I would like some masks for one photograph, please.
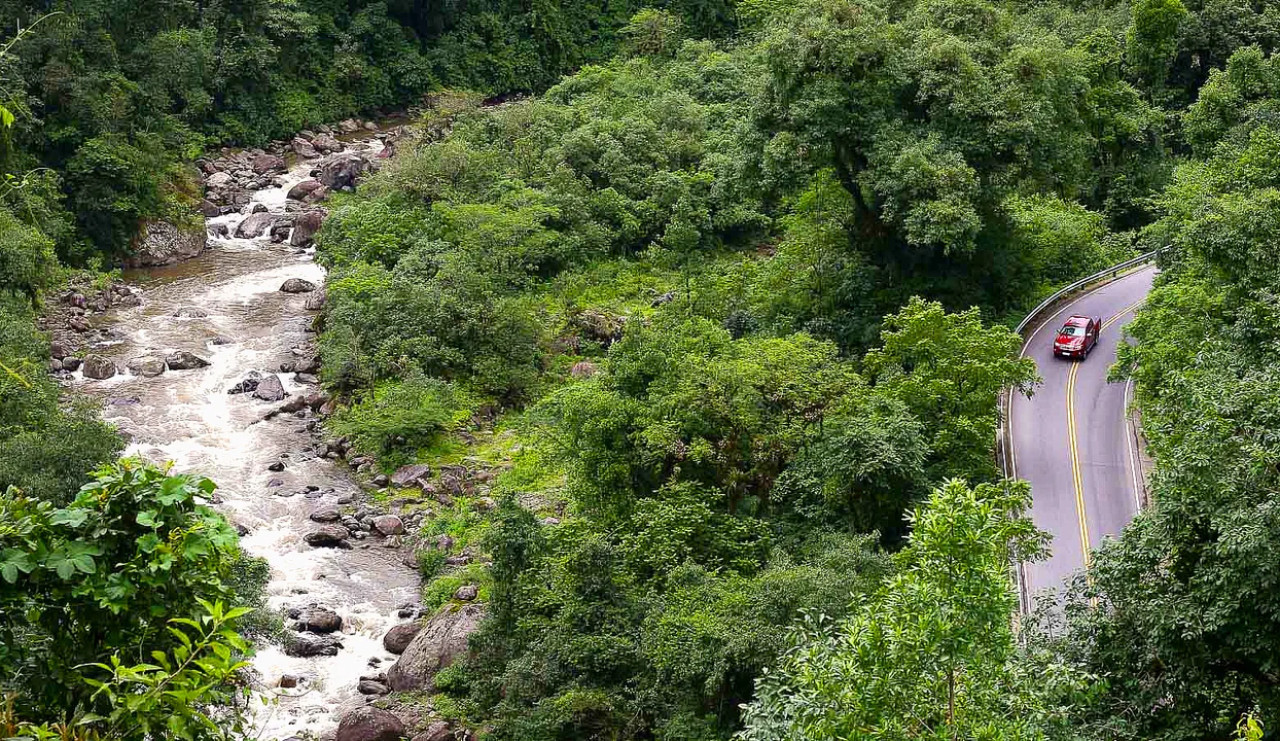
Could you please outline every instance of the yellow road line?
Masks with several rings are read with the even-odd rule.
[[[1088,533],[1083,490],[1082,474],[1079,459],[1074,408],[1074,395],[1079,365],[1074,363],[1069,372],[1066,391],[1068,439],[1080,540],[1085,568],[1089,568],[1092,562],[1090,540]]]
[[[1068,439],[1080,540],[1086,574],[1092,563],[1092,558],[1083,491],[1083,478],[1079,457],[1077,433],[1074,406],[1074,397],[1079,367],[1079,362],[1072,364],[1068,377],[1066,392]],[[1099,333],[1107,328],[1142,304],[1145,299],[1141,299],[1123,309],[1108,319],[1100,326]]]

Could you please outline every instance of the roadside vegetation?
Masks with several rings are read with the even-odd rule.
[[[354,194],[337,195],[316,242],[329,276],[320,337],[323,382],[341,401],[327,425],[388,474],[410,462],[431,465],[428,485],[385,490],[429,512],[416,539],[428,612],[473,584],[487,614],[464,659],[407,702],[494,739],[1146,739],[1258,738],[1280,704],[1276,496],[1277,199],[1280,18],[1269,4],[1238,0],[682,0],[666,3],[285,3],[40,3],[0,0],[0,18],[40,24],[0,48],[0,620],[0,738],[220,739],[245,737],[242,663],[250,639],[275,630],[260,601],[266,567],[241,553],[234,530],[206,504],[215,484],[117,457],[124,444],[85,401],[67,398],[45,372],[49,348],[35,317],[71,269],[117,266],[147,220],[188,218],[200,194],[188,162],[210,146],[258,143],[348,115],[413,108],[417,135]],[[1052,289],[1135,254],[1166,245],[1161,279],[1114,374],[1133,376],[1155,462],[1152,508],[1098,554],[1062,611],[1013,624],[1008,559],[1045,546],[1025,517],[1026,485],[1001,481],[992,455],[1002,390],[1033,393],[1037,371],[1008,327]]]

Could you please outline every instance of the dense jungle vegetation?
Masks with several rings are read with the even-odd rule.
[[[449,536],[448,554],[487,554],[456,570],[440,551],[421,551],[425,605],[442,606],[462,581],[480,581],[489,614],[466,660],[437,674],[432,694],[407,700],[495,739],[1152,739],[1259,738],[1280,705],[1280,521],[1277,510],[1280,187],[1280,7],[1264,0],[730,0],[532,2],[27,2],[0,0],[0,354],[0,688],[13,699],[0,714],[0,736],[43,738],[65,722],[105,738],[239,738],[244,637],[271,632],[270,617],[255,612],[265,567],[243,555],[224,519],[200,503],[213,483],[116,458],[123,443],[43,373],[48,347],[33,318],[70,269],[116,266],[147,219],[187,219],[198,190],[189,161],[210,146],[258,143],[343,116],[415,108],[420,133],[356,193],[336,198],[318,240],[318,259],[330,270],[321,344],[324,383],[345,402],[328,424],[389,472],[402,463],[478,463],[498,470],[491,512],[467,498],[434,509],[423,537]],[[1155,464],[1152,504],[1074,585],[1065,610],[1015,624],[1009,552],[1032,555],[1046,543],[1024,517],[1027,485],[1000,480],[993,453],[1000,391],[1034,392],[1037,371],[1008,327],[1053,288],[1138,253],[1166,245],[1161,276],[1114,374],[1133,376]]]

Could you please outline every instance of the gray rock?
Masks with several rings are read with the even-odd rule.
[[[206,310],[194,307],[182,307],[173,312],[172,316],[175,318],[204,318],[209,316]]]
[[[309,294],[306,299],[304,305],[305,309],[311,311],[318,311],[324,308],[327,301],[327,291],[322,288]]]
[[[289,278],[281,286],[279,290],[286,293],[308,293],[313,291],[317,288],[314,283],[300,278]]]
[[[263,153],[254,158],[252,166],[256,173],[263,174],[275,171],[284,171],[286,167],[284,159],[280,156]]]
[[[286,674],[281,676],[278,687],[287,689],[294,688],[298,686],[301,678],[296,675]]]
[[[449,725],[446,721],[433,721],[424,731],[413,737],[412,741],[454,741],[455,736]]]
[[[319,635],[312,633],[297,633],[286,636],[284,648],[286,655],[296,657],[335,656],[343,646],[340,640],[330,635]]]
[[[332,190],[354,187],[359,177],[370,171],[373,167],[369,160],[355,153],[346,152],[339,154],[332,155],[321,162],[317,179],[326,187]]]
[[[402,654],[412,641],[423,628],[419,623],[406,623],[394,626],[383,636],[383,647],[389,652],[397,655]]]
[[[343,547],[350,536],[350,532],[346,528],[339,525],[325,525],[314,531],[308,533],[303,537],[306,543],[314,547]]]
[[[234,394],[251,393],[257,389],[263,378],[262,374],[256,371],[250,371],[245,378],[236,384],[228,390],[227,394]]]
[[[147,356],[132,360],[127,365],[128,370],[134,375],[149,378],[158,376],[164,373],[166,368],[165,360],[152,356]]]
[[[207,199],[202,199],[197,209],[208,218],[219,216],[221,214],[221,210],[218,206]]]
[[[289,239],[290,246],[301,247],[308,246],[313,243],[315,235],[319,230],[325,218],[325,212],[320,210],[311,210],[301,214],[295,219]]]
[[[465,585],[456,590],[454,597],[455,599],[463,601],[472,601],[476,599],[478,595],[478,588],[474,585]]]
[[[271,402],[279,401],[285,398],[287,395],[279,378],[273,374],[268,374],[261,378],[252,392],[253,397],[266,401]]]
[[[213,224],[208,227],[208,236],[216,238],[220,238],[224,239],[229,237],[230,233],[228,225],[220,222],[220,223]]]
[[[61,359],[63,369],[70,372],[74,372],[80,368],[83,362],[79,357],[69,356]]]
[[[324,508],[311,513],[309,517],[312,521],[322,523],[332,523],[337,522],[342,519],[340,511],[336,508]]]
[[[309,179],[301,182],[291,188],[287,194],[287,198],[295,200],[303,200],[312,193],[324,187],[320,181],[313,179]]]
[[[396,716],[385,710],[368,706],[364,706],[347,712],[341,719],[333,741],[401,741],[407,732],[405,726]]]
[[[186,351],[177,351],[165,357],[165,362],[170,370],[188,370],[206,367],[211,364],[206,360]]]
[[[208,237],[202,217],[198,223],[191,226],[178,226],[166,221],[149,221],[144,223],[132,246],[132,256],[125,262],[132,267],[143,267],[169,265],[198,256],[206,249]]]
[[[237,226],[234,233],[235,237],[243,239],[253,239],[259,237],[269,229],[276,216],[266,212],[259,212],[245,217]]]
[[[389,689],[383,684],[373,680],[365,679],[361,679],[357,686],[357,690],[360,694],[369,695],[383,695],[388,693]]]
[[[460,608],[439,613],[431,619],[410,643],[402,655],[388,671],[388,685],[394,691],[431,690],[434,675],[468,651],[469,638],[478,628],[485,614],[483,607],[472,603]]]
[[[430,476],[431,470],[429,466],[425,464],[417,464],[403,466],[397,469],[391,477],[391,484],[398,487],[406,487],[420,485],[420,482]]]
[[[85,377],[93,379],[107,379],[116,375],[118,371],[116,364],[111,360],[96,354],[92,354],[84,358],[83,365]]]
[[[405,529],[402,521],[398,516],[392,515],[384,515],[372,518],[372,529],[384,536],[392,536],[404,533]]]
[[[206,179],[205,183],[208,188],[219,189],[224,188],[232,184],[234,179],[229,173],[223,172],[215,172]]]
[[[326,154],[343,151],[344,145],[326,131],[311,140],[311,144],[316,151],[322,154]]]
[[[291,147],[296,154],[305,159],[313,159],[319,157],[319,154],[309,141],[301,137],[295,137],[291,143]]]
[[[295,630],[304,631],[320,634],[327,634],[340,631],[344,620],[335,612],[326,608],[315,606],[311,606],[301,611],[296,622],[293,626]]]

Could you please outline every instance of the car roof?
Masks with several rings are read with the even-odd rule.
[[[1064,326],[1070,325],[1079,326],[1087,326],[1090,320],[1088,316],[1074,315],[1065,320]]]

